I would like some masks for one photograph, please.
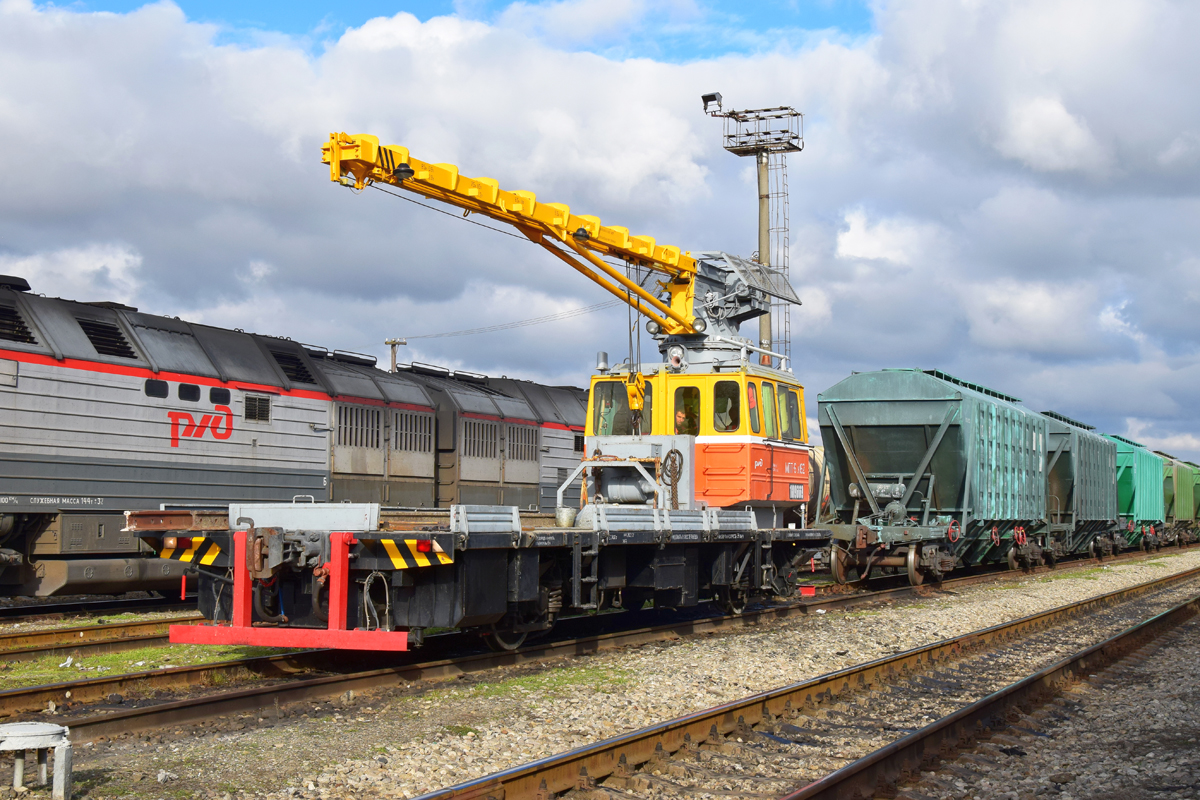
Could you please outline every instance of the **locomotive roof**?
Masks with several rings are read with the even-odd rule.
[[[176,317],[152,315],[118,303],[89,303],[31,294],[24,280],[9,277],[0,283],[0,348],[66,359],[146,369],[153,373],[165,372],[293,390],[313,391],[348,400],[361,399],[425,406],[434,405],[427,377],[405,372],[391,373],[377,368],[373,357],[305,345],[289,339],[189,322]],[[529,382],[505,381],[495,387],[489,386],[490,378],[468,374],[457,376],[446,369],[440,382],[462,410],[539,422],[559,422],[564,415],[542,403],[535,407],[528,398],[537,391],[519,392],[516,385]],[[583,411],[577,412],[565,424],[583,425]]]

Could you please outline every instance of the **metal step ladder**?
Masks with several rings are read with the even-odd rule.
[[[572,554],[572,604],[575,608],[586,609],[597,609],[599,605],[599,536],[591,534],[592,544],[590,549],[584,549],[583,534],[574,532]],[[590,558],[589,575],[583,575],[583,558]],[[584,602],[585,584],[588,601]]]

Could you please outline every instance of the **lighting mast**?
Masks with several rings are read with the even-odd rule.
[[[726,150],[738,156],[752,156],[756,159],[759,206],[758,259],[761,264],[773,267],[789,279],[788,192],[786,173],[786,154],[803,150],[803,114],[790,107],[783,107],[723,112],[721,93],[715,92],[701,96],[705,114],[724,119],[723,145]],[[778,350],[791,358],[790,306],[786,303],[773,302],[771,312],[759,318],[759,346],[767,350]],[[776,257],[772,263],[772,233],[775,234]],[[782,339],[782,347],[773,346],[775,338]],[[775,178],[773,191],[771,184],[772,172]]]

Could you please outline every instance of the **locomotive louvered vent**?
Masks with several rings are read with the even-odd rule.
[[[77,321],[98,354],[136,360],[137,356],[117,324],[103,321],[77,318]]]
[[[39,344],[15,308],[7,306],[0,306],[0,339],[34,345]]]
[[[245,407],[244,418],[249,421],[270,422],[271,416],[271,398],[266,396],[252,395],[247,394],[245,397]]]
[[[271,350],[272,355],[288,379],[293,382],[315,384],[315,380],[300,357],[292,353],[280,352]]]

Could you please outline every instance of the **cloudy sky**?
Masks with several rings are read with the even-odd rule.
[[[122,300],[147,310],[385,356],[382,339],[498,324],[595,304],[606,296],[536,247],[371,191],[358,196],[329,182],[318,148],[331,131],[365,132],[410,148],[418,159],[445,162],[690,250],[723,249],[747,255],[757,247],[752,163],[721,150],[720,123],[701,114],[700,93],[721,91],[729,108],[791,105],[805,113],[805,150],[790,157],[792,279],[805,305],[792,313],[797,372],[814,395],[852,371],[892,366],[936,367],[1183,456],[1200,457],[1200,88],[1200,3],[1163,0],[923,0],[865,3],[842,0],[782,0],[746,5],[720,0],[597,0],[324,4],[81,2],[58,6],[0,0],[0,273],[25,275],[39,292],[82,300]],[[488,336],[413,340],[404,359],[559,382],[584,382],[598,348],[625,357],[625,311],[611,310]]]

